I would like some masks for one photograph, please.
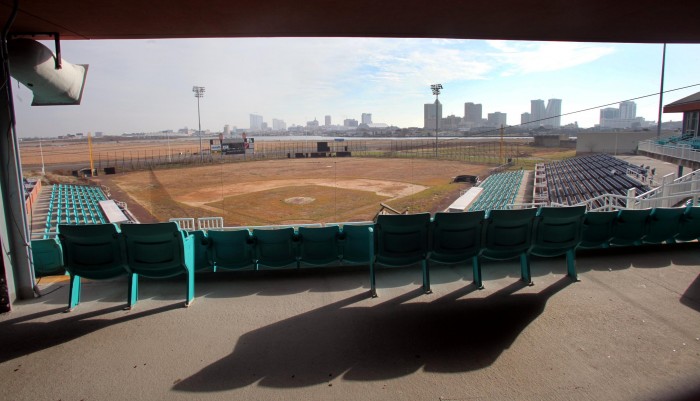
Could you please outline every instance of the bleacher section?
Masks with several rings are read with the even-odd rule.
[[[92,186],[65,184],[56,184],[52,186],[44,228],[44,239],[56,234],[58,224],[96,224],[108,222],[99,206],[99,202],[107,199],[100,187]]]
[[[577,157],[561,161],[544,164],[544,172],[546,179],[546,186],[547,200],[550,204],[569,205],[575,205],[602,195],[611,194],[615,195],[626,196],[629,189],[636,188],[637,195],[651,190],[648,186],[629,176],[627,172],[633,172],[640,175],[644,171],[638,166],[605,154],[594,155]],[[625,206],[621,202],[619,206]]]
[[[469,210],[470,211],[505,209],[515,202],[518,193],[524,176],[524,170],[505,172],[492,175],[485,180],[478,186],[484,189],[477,200],[473,202]]]

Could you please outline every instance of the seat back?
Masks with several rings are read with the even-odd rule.
[[[253,230],[253,236],[255,243],[255,256],[258,267],[262,266],[273,267],[283,267],[298,263],[298,240],[292,227],[277,229],[257,229]]]
[[[491,259],[502,260],[511,259],[520,256],[523,252],[528,252],[532,244],[532,235],[534,220],[538,210],[534,209],[506,210],[491,210],[485,221],[485,235],[482,256]]]
[[[579,245],[580,248],[594,248],[607,247],[613,235],[613,225],[618,214],[618,211],[604,211],[602,212],[588,212],[584,215],[582,234],[582,239]]]
[[[97,224],[95,225],[59,225],[59,238],[63,253],[63,263],[66,270],[71,274],[95,280],[112,278],[128,273],[122,238],[115,224]]]
[[[565,253],[570,250],[575,249],[581,241],[584,216],[586,211],[586,206],[576,206],[572,207],[544,207],[539,210],[535,219],[532,253],[541,256],[557,256]]]
[[[195,271],[200,271],[208,269],[212,267],[211,257],[209,247],[209,239],[207,234],[202,230],[196,230],[194,231],[189,231],[187,235],[193,237],[194,247],[194,265]]]
[[[328,264],[340,261],[341,253],[339,243],[340,230],[338,226],[329,226],[325,227],[299,227],[299,258],[301,262],[314,265],[321,265]]]
[[[145,224],[125,224],[121,226],[126,247],[127,263],[132,272],[145,277],[156,278],[163,278],[170,277],[185,273],[189,268],[193,268],[194,260],[194,252],[192,238],[188,242],[189,246],[185,249],[185,241],[184,232],[180,230],[178,224],[173,222]],[[187,264],[188,258],[191,262]]]
[[[693,206],[687,208],[682,217],[677,236],[674,238],[679,241],[691,241],[700,238],[700,206]]]
[[[365,225],[351,225],[347,224],[342,227],[340,236],[342,259],[344,262],[357,263],[370,263],[370,249],[373,245],[373,232],[372,234],[373,225],[363,224]]]
[[[63,264],[63,255],[60,245],[55,238],[50,239],[32,240],[31,242],[32,256],[35,277],[40,277],[65,274],[65,270]]]
[[[473,257],[478,255],[482,247],[484,231],[483,232],[485,213],[484,211],[475,211],[473,212],[443,213],[445,212],[436,213],[431,224],[430,249],[430,259],[442,263],[456,263],[466,261]]]
[[[679,232],[681,224],[681,220],[687,208],[654,208],[649,217],[649,225],[647,235],[643,238],[644,243],[650,243],[657,244],[665,242],[673,242]]]
[[[215,269],[239,269],[252,268],[255,264],[253,248],[253,238],[248,230],[223,231],[211,230],[207,233],[210,244],[210,251],[213,265]]]
[[[430,214],[425,213],[406,215],[379,215],[374,229],[375,254],[376,262],[390,266],[404,266],[425,260],[428,256],[429,248]]]
[[[647,233],[648,229],[648,219],[652,209],[642,209],[638,210],[620,210],[618,215],[613,225],[613,236],[610,240],[610,244],[620,246],[641,245],[643,240]]]

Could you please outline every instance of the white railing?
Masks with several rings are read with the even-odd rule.
[[[194,218],[172,218],[168,220],[171,222],[176,222],[180,228],[180,229],[185,230],[192,231],[196,230],[195,222]]]
[[[654,140],[640,141],[638,145],[638,150],[656,154],[666,156],[673,157],[685,160],[700,162],[700,151],[694,150],[690,145],[679,145],[673,144],[663,145],[656,143]]]
[[[197,225],[199,230],[204,230],[220,228],[224,228],[224,222],[223,217],[202,217],[197,219]]]

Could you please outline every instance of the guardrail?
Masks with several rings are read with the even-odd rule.
[[[652,140],[638,142],[638,150],[656,154],[666,156],[697,162],[700,162],[700,151],[695,150],[689,145],[661,145]]]

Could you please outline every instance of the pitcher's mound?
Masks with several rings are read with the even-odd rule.
[[[284,200],[284,202],[288,204],[301,205],[307,204],[311,203],[315,201],[315,198],[307,197],[292,197]]]

